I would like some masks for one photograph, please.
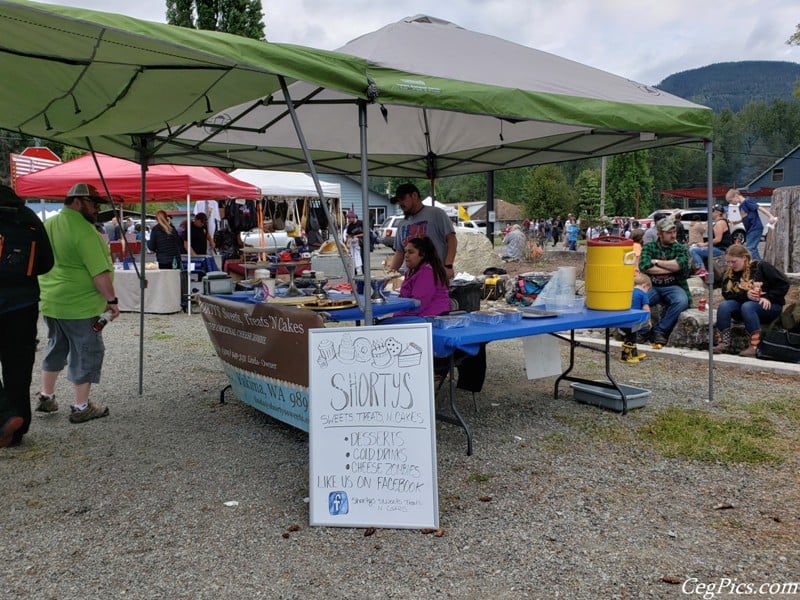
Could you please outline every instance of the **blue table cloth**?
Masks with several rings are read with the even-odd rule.
[[[193,271],[198,272],[206,273],[219,271],[219,268],[214,257],[210,255],[191,256],[191,262],[193,265]],[[182,257],[182,270],[186,271],[188,267],[188,257],[184,254]]]
[[[445,329],[433,328],[433,348],[435,357],[444,357],[452,355],[455,350],[461,350],[472,355],[477,355],[481,344],[493,341],[579,329],[600,328],[632,327],[647,320],[649,316],[647,311],[630,309],[621,311],[608,311],[585,309],[581,312],[561,314],[554,317],[526,319],[516,322],[504,322],[498,325],[486,325],[472,322],[468,326]]]
[[[419,306],[419,302],[413,299],[390,295],[386,303],[372,304],[373,317],[379,317],[393,314],[399,312],[413,309]],[[364,321],[364,313],[358,305],[354,307],[324,311],[328,319],[332,321]],[[238,291],[231,294],[219,294],[214,297],[235,301],[255,304],[262,302],[256,299],[253,291]],[[333,300],[342,300],[353,299],[351,294],[328,292],[329,298]],[[363,298],[359,298],[359,302],[363,302]]]

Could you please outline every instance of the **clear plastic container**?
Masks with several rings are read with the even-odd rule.
[[[495,311],[502,315],[504,322],[516,322],[521,321],[523,315],[522,311],[515,308],[499,308]]]
[[[447,329],[467,326],[469,322],[469,317],[466,315],[445,315],[441,316],[433,317],[431,319],[432,326],[436,328]]]
[[[504,319],[503,315],[495,311],[477,311],[469,313],[472,322],[483,325],[498,325],[502,323]]]

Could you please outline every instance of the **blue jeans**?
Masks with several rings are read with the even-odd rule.
[[[665,306],[665,310],[658,323],[653,329],[653,333],[659,333],[667,337],[676,324],[680,314],[689,307],[689,300],[685,291],[681,286],[665,286],[663,287],[652,287],[648,292],[649,303],[651,307],[662,302]]]
[[[757,227],[746,231],[745,245],[753,260],[760,260],[760,255],[758,250],[758,246],[761,240],[763,232],[763,227]]]
[[[708,247],[690,247],[689,251],[695,266],[698,268],[705,268],[705,264],[704,260],[708,258]],[[725,254],[725,250],[720,249],[714,245],[713,256],[716,257]]]
[[[576,251],[577,249],[577,240],[569,240],[568,238],[568,250],[572,251]]]
[[[741,320],[744,324],[747,333],[750,334],[754,333],[760,329],[761,323],[770,322],[777,318],[781,314],[783,307],[777,304],[772,304],[769,310],[765,310],[758,302],[748,300],[742,303],[736,300],[724,300],[720,304],[717,310],[717,314],[716,325],[719,330],[725,330],[731,328],[732,319]]]

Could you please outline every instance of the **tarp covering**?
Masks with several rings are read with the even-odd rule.
[[[317,197],[317,191],[313,179],[309,175],[302,173],[248,169],[238,169],[229,173],[232,177],[251,184],[259,188],[263,196],[294,198]],[[341,198],[341,184],[320,181],[325,198]]]
[[[146,178],[147,201],[181,201],[190,196],[192,200],[237,198],[258,199],[261,195],[260,190],[255,186],[237,179],[216,168],[197,166],[154,165],[148,168]],[[93,184],[102,194],[104,189],[94,161],[91,155],[85,155],[76,159],[18,178],[16,184],[16,191],[21,197],[51,199],[63,199],[73,183],[82,182]],[[141,201],[141,166],[134,162],[97,153],[96,155],[99,166],[113,199],[118,202],[135,203]]]

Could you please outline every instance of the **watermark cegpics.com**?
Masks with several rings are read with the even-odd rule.
[[[762,596],[771,598],[779,595],[784,596],[790,596],[795,595],[800,597],[800,581],[794,582],[780,582],[762,583],[740,582],[734,579],[724,578],[714,582],[703,582],[695,578],[690,578],[683,582],[681,589],[684,594],[698,596],[705,600],[712,600],[719,597],[732,596]]]

